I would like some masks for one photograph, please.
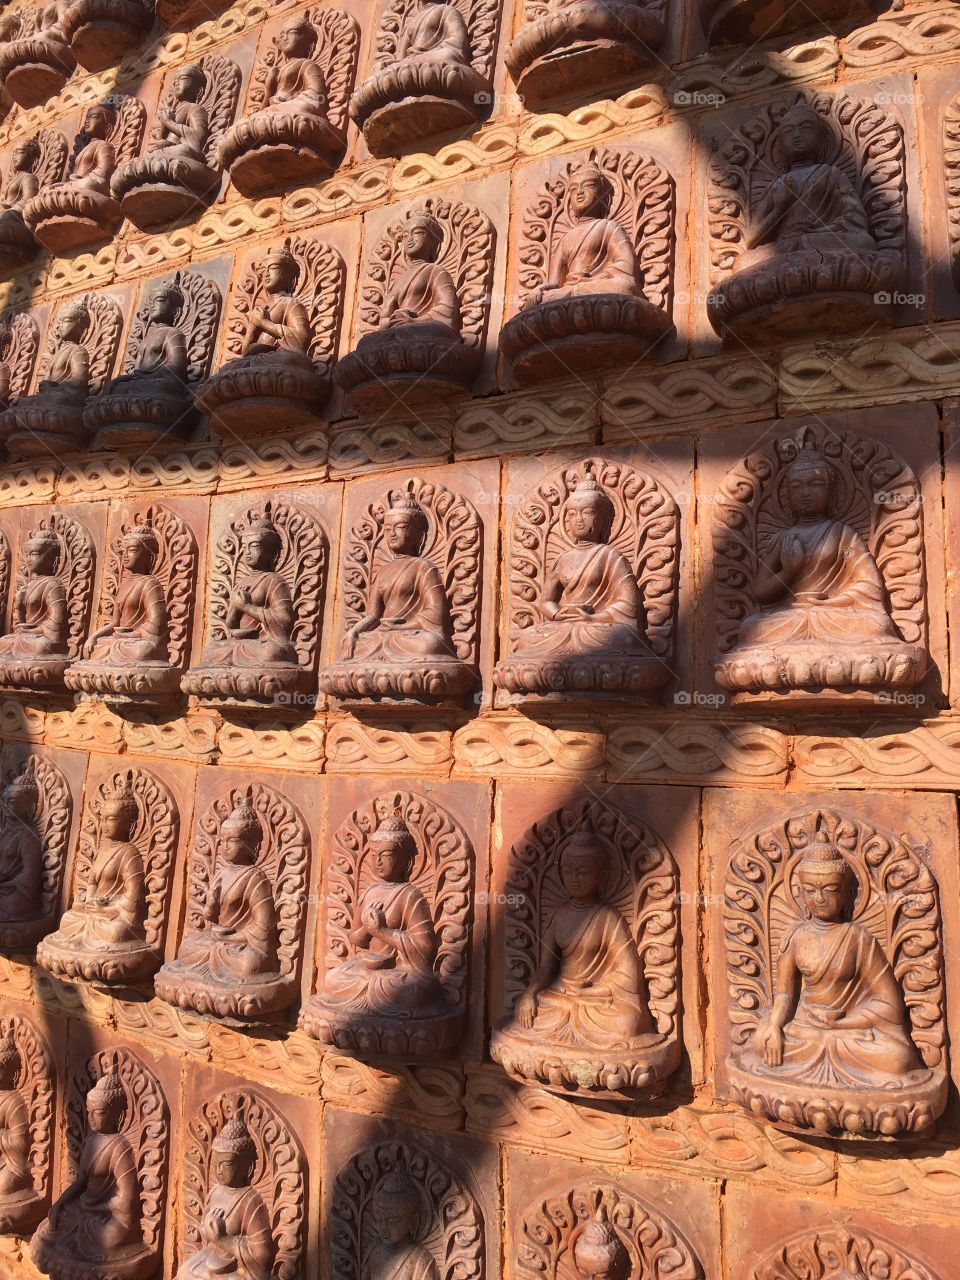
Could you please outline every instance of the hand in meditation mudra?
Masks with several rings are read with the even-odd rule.
[[[418,1240],[424,1208],[423,1199],[416,1185],[408,1174],[400,1170],[393,1170],[382,1177],[375,1189],[370,1208],[373,1218],[374,1241],[367,1256],[363,1280],[440,1280],[440,1270],[434,1257]]]
[[[161,583],[154,573],[160,550],[157,534],[150,524],[141,524],[130,529],[123,535],[121,557],[121,577],[113,610],[113,621],[94,632],[84,646],[84,660],[68,669],[67,682],[74,671],[87,665],[114,668],[141,668],[143,664],[166,665],[168,660],[168,620],[165,594]]]
[[[76,192],[85,192],[108,197],[110,183],[116,164],[116,151],[109,139],[117,123],[117,113],[108,105],[96,104],[88,110],[83,127],[84,142],[75,159],[71,176],[61,183],[55,184],[53,188],[61,193]]]
[[[0,924],[32,921],[41,916],[43,907],[43,844],[36,825],[36,813],[39,800],[39,787],[32,771],[29,767],[12,779],[0,797]]]
[[[13,629],[0,638],[0,673],[11,664],[53,657],[66,659],[67,655],[67,599],[63,581],[58,574],[62,551],[60,540],[52,529],[40,528],[30,535],[23,549],[22,558],[25,575],[15,594],[13,608]]]
[[[147,324],[136,368],[109,381],[103,389],[102,396],[164,398],[185,401],[190,397],[187,387],[188,355],[186,338],[178,323],[182,318],[185,301],[178,274],[172,282],[162,285],[154,291],[149,300]]]
[[[892,686],[913,685],[925,674],[926,656],[921,646],[904,643],[888,611],[886,587],[876,562],[860,532],[830,515],[835,472],[817,448],[804,447],[786,470],[784,492],[793,523],[772,536],[759,562],[753,593],[760,610],[742,621],[736,646],[719,660],[716,680],[725,688],[743,691]]]
[[[178,1269],[176,1280],[270,1280],[275,1252],[269,1212],[263,1198],[251,1182],[256,1156],[256,1147],[241,1113],[226,1124],[213,1140],[211,1161],[213,1182],[205,1200],[200,1226],[201,1247]]]
[[[398,341],[431,338],[456,342],[460,339],[461,317],[459,298],[454,282],[448,271],[437,262],[443,240],[443,231],[438,220],[425,210],[409,214],[404,232],[404,254],[407,264],[390,287],[384,299],[378,330],[374,332],[379,343],[386,334]]]

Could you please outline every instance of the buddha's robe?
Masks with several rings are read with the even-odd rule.
[[[115,607],[116,624],[113,632],[96,640],[90,661],[116,666],[136,666],[145,661],[164,662],[168,660],[166,604],[162,586],[156,577],[145,574],[130,574],[121,582]]]
[[[543,945],[553,947],[559,956],[559,972],[554,981],[536,995],[537,1007],[532,1033],[538,1039],[590,1049],[617,1048],[652,1029],[645,984],[637,950],[624,916],[610,904],[593,902],[582,905],[571,903],[558,910]]]
[[[29,1116],[23,1096],[18,1089],[0,1090],[0,1197],[10,1196],[33,1187],[29,1164],[31,1145]]]
[[[562,238],[550,273],[551,281],[542,291],[546,299],[606,293],[639,294],[637,258],[630,240],[622,226],[613,219],[587,219],[577,223]]]
[[[63,583],[57,575],[33,577],[25,587],[21,617],[15,621],[13,630],[0,638],[0,655],[10,657],[30,657],[57,655],[66,656],[67,602]]]
[[[243,355],[247,358],[263,355],[269,356],[271,366],[275,363],[277,352],[290,352],[306,356],[310,338],[310,324],[307,310],[303,303],[294,297],[288,295],[272,299],[266,307],[269,320],[274,324],[281,326],[282,334],[278,337],[257,328],[252,324],[249,331],[251,336]]]
[[[180,949],[176,964],[206,969],[214,980],[228,983],[279,973],[277,913],[269,880],[263,871],[255,865],[223,866],[214,876],[206,909],[206,927],[186,935]]]
[[[56,1229],[48,1234],[61,1253],[77,1260],[99,1261],[107,1253],[142,1241],[139,1189],[134,1152],[125,1134],[89,1133],[84,1140],[80,1155],[78,1179],[85,1186],[80,1195],[62,1208]]]
[[[870,640],[902,642],[886,609],[884,586],[876,563],[861,536],[850,526],[829,518],[814,525],[793,527],[776,534],[764,562],[772,574],[778,571],[787,539],[800,538],[805,550],[805,563],[789,586],[789,597],[782,603],[746,618],[741,627],[738,647],[763,644],[768,645],[808,641],[857,647]]]
[[[449,636],[451,631],[447,598],[437,568],[426,558],[414,556],[398,556],[383,566],[375,585],[382,601],[382,614],[376,629],[362,633],[357,638],[353,655],[354,659],[368,661],[406,662],[424,656],[457,657]]]
[[[297,663],[297,652],[290,640],[294,622],[292,598],[287,584],[278,573],[267,571],[254,573],[244,580],[242,585],[249,591],[252,605],[268,612],[263,623],[249,615],[243,615],[240,626],[230,630],[227,639],[211,641],[204,655],[204,666],[217,665],[258,668],[265,663]]]
[[[106,197],[110,195],[110,179],[116,166],[116,154],[114,146],[104,139],[94,139],[87,143],[78,156],[71,175],[65,182],[56,185],[58,189],[65,192],[73,190],[90,191]]]
[[[151,324],[147,332],[147,340],[143,349],[138,367],[109,381],[104,390],[103,395],[123,394],[149,398],[162,397],[184,400],[189,396],[186,383],[188,357],[185,336],[176,326],[164,324]]]
[[[626,559],[619,550],[605,543],[592,543],[572,548],[558,557],[552,575],[562,584],[562,593],[556,615],[519,633],[514,657],[565,658],[632,656],[649,653],[640,629],[642,602],[637,581]],[[589,616],[581,613],[589,608]]]
[[[363,932],[363,913],[377,902],[384,910],[387,928],[394,931],[389,941],[373,938],[346,961],[328,972],[324,986],[324,1000],[355,1010],[376,1014],[409,1016],[445,1003],[443,989],[433,970],[438,944],[429,907],[419,889],[411,883],[376,882],[362,896],[356,912],[354,932]]]
[[[161,156],[166,160],[184,160],[197,164],[206,165],[205,149],[209,135],[209,116],[205,107],[196,102],[178,101],[170,116],[176,124],[184,128],[181,137],[166,133],[153,155]]]
[[[178,1273],[178,1280],[270,1280],[274,1253],[273,1239],[266,1205],[257,1190],[249,1186],[234,1188],[215,1185],[207,1198],[200,1226],[202,1247],[183,1264]],[[214,1218],[218,1210],[224,1212],[224,1235],[220,1234]]]
[[[82,407],[89,391],[89,353],[81,343],[68,342],[58,347],[48,376],[40,381],[35,395],[23,398],[18,405],[20,409],[35,405],[47,410],[57,408],[74,409]]]
[[[302,114],[325,116],[327,91],[323,72],[318,63],[308,58],[296,58],[284,64],[280,70],[266,106],[257,113],[295,117]]]
[[[834,255],[860,250],[876,252],[877,248],[862,201],[841,169],[831,164],[815,163],[795,167],[772,182],[752,213],[752,232],[748,232],[748,243],[752,246],[738,259],[737,270],[796,252],[822,252]]]
[[[459,300],[452,278],[443,267],[431,262],[414,262],[398,279],[385,298],[380,323],[380,330],[391,330],[396,338],[402,339],[406,334],[412,340],[434,337],[450,340],[459,337],[461,328],[461,316]]]
[[[134,843],[104,839],[100,841],[88,877],[85,902],[75,905],[62,917],[57,933],[58,940],[85,949],[99,951],[105,946],[144,942],[144,934],[142,922],[145,905],[145,873],[142,856]]]
[[[459,10],[453,4],[429,4],[411,14],[406,23],[397,48],[397,60],[416,64],[424,62],[440,64],[450,63],[469,64],[471,59],[470,40],[466,24]]]
[[[32,920],[40,915],[42,906],[42,851],[40,839],[36,832],[15,817],[7,816],[0,834],[0,921],[6,922]]]
[[[363,1273],[365,1280],[439,1280],[440,1274],[435,1258],[422,1246],[413,1241],[396,1244],[378,1242],[370,1250]]]
[[[802,923],[785,942],[779,963],[793,962],[802,975],[802,989],[793,1020],[784,1027],[783,1063],[781,1067],[769,1067],[758,1057],[756,1066],[762,1073],[782,1075],[816,1085],[857,1088],[867,1086],[902,1087],[904,1074],[921,1068],[923,1064],[906,1031],[907,1017],[900,988],[877,938],[864,927],[848,922],[826,923]],[[869,1021],[868,1027],[844,1027],[844,1020]]]

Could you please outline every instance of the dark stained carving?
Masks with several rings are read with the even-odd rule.
[[[0,1233],[7,1235],[25,1235],[30,1233],[47,1211],[50,1195],[55,1117],[55,1067],[48,1045],[37,1027],[27,1018],[18,1014],[9,1014],[0,1018]]]
[[[666,0],[525,0],[523,7],[525,24],[506,50],[506,63],[523,101],[531,108],[551,99],[588,92],[594,95],[607,85],[630,76],[657,61],[655,54],[665,40]]]
[[[21,768],[7,775],[0,801],[0,949],[9,952],[28,951],[54,927],[59,908],[72,810],[72,800],[66,779],[53,763],[38,755],[32,755]]]
[[[472,130],[489,111],[492,100],[493,48],[498,18],[497,5],[490,0],[450,0],[445,4],[430,0],[388,0],[382,12],[372,73],[355,91],[350,102],[350,115],[361,129],[370,152],[377,157],[395,154],[400,150],[452,130]]]
[[[477,669],[480,597],[481,528],[476,510],[467,499],[432,481],[415,478],[371,503],[352,531],[343,566],[343,633],[340,659],[321,673],[320,689],[339,698],[402,699],[429,701],[460,698],[475,691],[480,681]]]
[[[9,275],[29,262],[38,254],[39,244],[24,218],[25,207],[39,192],[62,178],[67,161],[68,148],[65,137],[58,129],[42,131],[17,145],[13,150],[11,162],[0,200],[0,272]]]
[[[154,981],[157,995],[171,1004],[238,1023],[258,1020],[288,1007],[295,999],[305,908],[310,843],[305,822],[292,804],[268,786],[257,782],[245,790],[235,789],[219,799],[198,822],[192,856],[186,926],[176,960],[163,966]]]
[[[94,583],[95,551],[90,533],[78,520],[62,511],[54,511],[27,535],[20,552],[20,564],[9,633],[0,637],[0,686],[33,689],[61,687],[65,668],[79,655],[88,628]]]
[[[292,183],[303,185],[327,177],[341,161],[346,145],[347,102],[356,67],[361,29],[349,12],[314,7],[289,20],[257,68],[245,118],[228,130],[219,144],[219,162],[239,191],[251,196],[280,189]]]
[[[65,11],[62,24],[65,37],[77,62],[88,71],[97,71],[114,65],[148,33],[154,23],[154,10],[151,0],[72,0]]]
[[[181,674],[189,655],[190,626],[197,573],[197,544],[190,527],[170,509],[150,506],[123,524],[110,550],[104,578],[101,606],[102,623],[83,647],[83,658],[69,666],[64,677],[68,689],[99,695],[105,701],[118,703],[159,700],[178,692]]]
[[[128,342],[123,373],[107,382],[100,394],[86,402],[83,424],[95,435],[94,446],[100,448],[150,444],[166,439],[187,437],[195,425],[194,387],[209,373],[222,301],[218,286],[210,279],[197,271],[185,271],[152,290],[137,315]]]
[[[489,308],[489,289],[492,278],[495,231],[489,219],[480,210],[455,202],[432,198],[408,212],[405,222],[390,226],[368,260],[360,315],[363,332],[354,351],[339,361],[334,376],[359,413],[385,412],[401,406],[424,405],[468,392],[481,364]]]
[[[170,1140],[169,1112],[160,1087],[151,1070],[130,1050],[122,1049],[100,1052],[90,1059],[81,1077],[75,1080],[69,1111],[68,1137],[70,1181],[30,1241],[31,1256],[41,1272],[55,1280],[146,1280],[155,1275],[162,1258],[167,1151]]]
[[[292,702],[295,694],[308,694],[314,685],[323,594],[325,586],[327,543],[318,521],[305,511],[282,501],[268,501],[235,519],[218,543],[211,576],[210,634],[199,666],[189,670],[182,680],[183,691],[207,700]]]
[[[266,1277],[288,1278],[303,1275],[307,1207],[305,1155],[296,1135],[281,1114],[254,1090],[227,1093],[207,1102],[191,1120],[187,1133],[183,1181],[185,1190],[184,1261],[177,1273],[177,1280],[214,1280],[227,1274],[234,1280],[262,1280]]]
[[[848,433],[837,436],[821,428],[811,427],[778,439],[733,468],[714,505],[714,576],[718,606],[716,681],[741,699],[816,696],[817,703],[857,696],[876,704],[878,694],[916,685],[926,673],[928,658],[922,510],[919,484],[909,467],[883,444]]]
[[[119,227],[123,216],[119,203],[110,195],[110,182],[117,165],[139,152],[146,116],[144,105],[134,96],[112,95],[87,110],[83,127],[77,136],[69,175],[62,181],[43,186],[23,208],[24,221],[39,243],[55,254],[64,254],[111,237]]]
[[[810,29],[810,34],[806,38],[812,40],[837,29],[837,23],[845,24],[868,21],[871,10],[859,0],[844,0],[814,0],[800,10],[783,0],[697,0],[701,24],[712,46],[744,43],[750,45],[772,36],[781,37],[800,27]]]
[[[490,1054],[511,1076],[560,1092],[618,1096],[649,1090],[675,1070],[679,1060],[679,875],[671,853],[652,829],[593,801],[583,799],[539,820],[512,849],[507,890],[507,950],[505,1003],[512,1012],[494,1031]]]
[[[83,411],[88,395],[97,391],[113,368],[119,342],[122,319],[120,308],[114,300],[101,294],[86,294],[63,305],[53,323],[49,327],[40,380],[34,393],[17,401],[4,416],[7,451],[14,456],[48,458],[62,451],[72,452],[84,447],[89,438],[83,423]]]
[[[499,662],[494,672],[495,685],[515,695],[650,693],[670,681],[678,586],[679,518],[675,501],[655,478],[627,466],[597,457],[550,474],[525,500],[514,515],[510,551],[510,655]]]
[[[674,181],[666,169],[652,157],[606,151],[584,163],[569,164],[527,211],[520,250],[520,282],[526,293],[520,312],[503,327],[499,343],[520,382],[585,373],[610,365],[621,366],[644,358],[671,328],[670,300],[674,250]]]
[[[0,436],[9,426],[10,420],[4,416],[11,403],[27,393],[33,373],[39,347],[39,329],[36,319],[28,312],[5,312],[0,317]]]
[[[40,941],[37,962],[51,973],[67,979],[81,979],[107,985],[138,982],[154,973],[161,963],[168,894],[179,829],[179,814],[175,800],[161,780],[142,767],[117,773],[99,785],[85,816],[77,851],[76,892],[70,909],[64,914],[56,931]]]
[[[898,120],[880,105],[841,95],[818,94],[809,101],[798,95],[768,107],[717,147],[710,164],[709,208],[712,278],[707,313],[717,333],[756,343],[814,334],[848,333],[854,328],[891,322],[893,310],[883,295],[901,289],[905,281],[906,189],[903,129]]]
[[[750,1280],[844,1280],[871,1280],[875,1275],[890,1280],[938,1280],[938,1276],[901,1249],[886,1240],[861,1230],[828,1227],[818,1231],[806,1231],[794,1236],[767,1252],[750,1273]]]
[[[483,1213],[473,1190],[469,1184],[429,1150],[406,1142],[385,1142],[359,1152],[338,1174],[334,1190],[330,1238],[331,1280],[358,1280],[362,1277],[396,1277],[405,1280],[439,1280],[457,1276],[482,1277],[485,1273]]]
[[[197,390],[196,401],[210,416],[210,431],[216,435],[261,435],[267,422],[274,433],[300,428],[319,414],[328,398],[343,309],[345,265],[337,250],[320,241],[289,238],[250,266],[234,289],[227,324],[226,363]]]
[[[50,2],[23,6],[15,12],[6,14],[0,23],[0,86],[16,103],[25,108],[37,107],[59,93],[76,68],[76,60],[68,44],[64,28],[64,18],[72,0],[50,0]]]
[[[172,84],[161,100],[147,153],[118,167],[111,184],[112,196],[120,202],[125,217],[142,229],[197,215],[216,200],[222,185],[222,172],[217,161],[217,147],[224,132],[232,121],[237,107],[241,76],[237,63],[221,55],[207,54],[197,62],[180,68],[173,75]]]
[[[327,917],[320,991],[305,1003],[298,1025],[314,1038],[349,1052],[407,1059],[455,1053],[465,1029],[474,875],[473,851],[468,837],[445,810],[415,793],[384,794],[352,814],[337,832],[327,871]]]

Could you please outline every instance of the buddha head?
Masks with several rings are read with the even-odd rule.
[[[560,878],[570,900],[575,903],[593,903],[601,898],[607,881],[608,862],[606,850],[601,840],[590,832],[580,831],[571,835],[565,844],[560,857]]]
[[[578,1237],[573,1250],[574,1261],[578,1274],[588,1280],[626,1280],[630,1272],[630,1259],[625,1247],[613,1227],[608,1221],[605,1207],[601,1205],[598,1209],[596,1215],[587,1225]]]
[[[305,17],[301,16],[293,19],[284,26],[278,38],[278,43],[281,51],[287,59],[302,58],[308,58],[313,54],[317,41],[317,30]]]
[[[87,140],[97,139],[104,140],[109,137],[117,123],[117,116],[113,107],[104,103],[97,103],[88,110],[85,118],[82,131]]]
[[[832,495],[833,471],[820,451],[808,443],[787,467],[785,477],[785,492],[788,505],[799,522],[815,522],[828,514]]]
[[[837,846],[821,828],[816,832],[815,839],[796,868],[797,895],[801,909],[808,919],[825,923],[834,923],[844,920],[852,909],[857,887],[856,875]]]
[[[428,520],[423,509],[412,496],[407,495],[394,500],[384,517],[384,536],[388,548],[393,555],[418,555],[422,552],[428,532]]]
[[[202,68],[197,64],[188,64],[179,71],[175,78],[173,88],[174,96],[179,100],[185,102],[197,102],[203,95],[207,87],[207,77]]]
[[[145,575],[152,573],[159,555],[159,541],[151,523],[147,521],[135,526],[124,533],[122,540],[121,562],[123,567],[128,573]]]
[[[154,324],[174,325],[180,316],[184,305],[184,295],[182,291],[180,274],[178,271],[173,280],[159,286],[151,295],[148,306],[149,321]]]
[[[231,813],[222,824],[220,834],[220,852],[226,862],[235,865],[251,864],[255,862],[260,851],[264,835],[263,829],[252,802],[252,789],[248,787],[245,797],[237,803]]]
[[[39,789],[33,768],[29,766],[12,779],[3,791],[1,804],[5,815],[10,819],[23,823],[32,823],[39,800]]]
[[[22,1061],[19,1049],[12,1034],[8,1034],[0,1040],[0,1090],[8,1091],[17,1087],[22,1069]]]
[[[243,563],[250,569],[256,571],[273,570],[278,562],[282,548],[282,539],[272,519],[271,506],[268,500],[262,512],[255,515],[242,536],[242,547]]]
[[[300,279],[301,267],[291,251],[291,242],[288,237],[280,248],[274,248],[265,256],[264,283],[267,292],[271,295],[290,295],[295,291]]]
[[[243,1117],[242,1110],[238,1108],[236,1115],[225,1125],[214,1139],[212,1145],[214,1175],[219,1185],[230,1188],[237,1188],[249,1185],[256,1156],[256,1146]]]
[[[422,1208],[421,1196],[416,1185],[408,1174],[400,1170],[393,1170],[384,1176],[375,1189],[372,1207],[375,1227],[380,1238],[388,1245],[397,1245],[414,1241],[419,1231]]]
[[[589,161],[576,166],[571,172],[568,189],[569,210],[576,219],[601,218],[608,215],[613,196],[613,189],[608,179],[595,162]]]
[[[416,851],[416,843],[397,806],[391,816],[383,818],[369,839],[369,847],[377,874],[381,880],[393,883],[407,881]]]
[[[35,138],[30,138],[18,144],[13,151],[12,160],[12,169],[18,173],[33,172],[40,162],[41,154],[39,143]]]
[[[781,117],[778,130],[779,138],[789,166],[819,159],[831,137],[829,126],[822,115],[806,102],[799,102]]]
[[[404,250],[406,258],[412,262],[436,262],[443,239],[443,231],[439,222],[428,210],[424,209],[413,212],[408,216],[404,231]]]
[[[613,502],[600,486],[591,471],[587,471],[568,498],[564,505],[563,518],[564,526],[569,536],[577,543],[586,544],[606,543],[609,539],[615,514]]]
[[[132,771],[128,771],[124,780],[114,793],[105,800],[101,808],[101,831],[105,838],[120,842],[125,842],[130,840],[139,818],[139,807],[132,787],[133,777]]]
[[[49,577],[56,573],[60,561],[61,545],[58,537],[52,529],[41,527],[31,534],[24,546],[22,555],[25,569],[30,576]]]
[[[59,314],[55,331],[57,341],[61,343],[69,342],[81,343],[88,332],[91,322],[91,315],[85,300],[81,299],[73,302],[63,309]]]
[[[86,1107],[88,1126],[91,1132],[108,1134],[117,1133],[122,1126],[128,1104],[126,1091],[116,1069],[103,1074],[88,1093],[86,1099]]]

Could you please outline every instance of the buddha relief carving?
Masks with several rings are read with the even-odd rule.
[[[281,501],[268,501],[234,519],[218,544],[211,577],[210,634],[199,666],[188,671],[181,682],[183,690],[204,700],[248,702],[278,701],[282,706],[292,701],[294,694],[308,694],[314,685],[321,610],[325,584],[327,543],[318,521],[306,511]]]
[[[451,130],[471,131],[489,112],[492,96],[493,55],[498,19],[497,5],[490,0],[451,0],[443,4],[432,0],[387,0],[380,18],[373,68],[350,99],[350,113],[374,156],[387,156]]]
[[[464,831],[444,809],[414,793],[382,795],[351,815],[337,832],[328,872],[328,908],[319,991],[304,1004],[298,1025],[310,1036],[347,1052],[413,1058],[455,1053],[465,1030],[474,869],[473,849]]]
[[[404,223],[390,226],[367,262],[360,315],[363,332],[354,351],[339,361],[334,376],[358,413],[394,411],[400,406],[425,405],[468,393],[481,364],[489,309],[488,290],[492,279],[495,230],[484,213],[460,203],[431,198],[408,212]]]
[[[480,594],[481,529],[477,512],[468,500],[435,482],[412,478],[402,490],[392,490],[369,505],[351,532],[342,568],[343,598],[341,657],[320,673],[320,688],[338,698],[401,699],[430,702],[465,697],[479,687],[478,658]]]
[[[0,199],[0,272],[6,275],[12,274],[31,261],[39,252],[39,243],[24,218],[25,208],[40,191],[60,181],[67,163],[68,150],[66,140],[58,129],[43,130],[14,146]],[[0,62],[4,46],[0,45]]]
[[[54,927],[59,908],[72,812],[72,799],[67,781],[55,763],[38,755],[31,755],[22,766],[7,775],[0,799],[0,949],[7,952],[28,951]]]
[[[523,227],[519,279],[525,294],[521,309],[501,330],[500,345],[518,380],[523,383],[642,360],[671,328],[670,310],[674,241],[674,182],[667,170],[653,158],[609,151],[582,163],[570,163],[527,211]]]
[[[139,768],[117,773],[100,784],[87,808],[77,850],[76,889],[71,908],[63,915],[56,931],[42,940],[37,953],[38,964],[58,977],[109,985],[139,982],[153,974],[161,963],[168,892],[179,831],[179,812],[175,801],[163,782],[147,770]]]
[[[98,71],[115,65],[147,35],[154,23],[154,9],[152,0],[71,0],[64,13],[63,22],[64,35],[76,60],[87,71]]]
[[[118,166],[111,183],[111,193],[120,203],[124,216],[142,230],[199,214],[217,199],[222,185],[223,174],[216,157],[220,139],[233,120],[237,107],[241,76],[237,63],[220,55],[210,54],[177,70],[160,104],[146,154]]]
[[[942,937],[936,881],[920,857],[901,839],[839,810],[795,813],[763,831],[735,842],[725,888],[724,926],[730,994],[729,1077],[733,1098],[752,1113],[789,1128],[889,1137],[928,1129],[944,1108],[947,1090]]]
[[[72,0],[50,0],[50,2],[24,6],[15,12],[5,15],[0,26],[0,86],[15,103],[27,109],[41,105],[61,91],[76,68],[76,60],[68,43],[63,22]]]
[[[25,1235],[30,1233],[47,1211],[50,1195],[54,1131],[55,1067],[50,1050],[43,1036],[31,1020],[19,1014],[8,1014],[0,1018],[0,1233],[7,1235]]]
[[[4,415],[7,451],[14,457],[48,457],[81,449],[88,443],[88,433],[84,425],[83,412],[88,396],[97,392],[114,366],[122,323],[120,307],[115,300],[104,295],[89,293],[65,303],[49,326],[39,381],[33,393],[22,397]]]
[[[109,238],[118,230],[123,217],[120,205],[110,194],[110,182],[117,165],[136,154],[140,148],[145,124],[145,107],[135,96],[111,95],[87,110],[82,128],[78,133],[68,174],[63,180],[44,186],[28,201],[23,210],[24,221],[39,243],[55,254],[65,254]]]
[[[124,1048],[100,1052],[88,1061],[83,1077],[74,1081],[68,1133],[69,1171],[67,1185],[29,1242],[33,1260],[40,1271],[54,1280],[148,1280],[161,1264],[165,1201],[167,1148],[170,1140],[168,1109],[159,1085],[151,1070],[131,1051]]]
[[[283,1116],[254,1090],[226,1093],[205,1103],[189,1123],[184,1160],[183,1184],[186,1189],[183,1260],[175,1280],[214,1280],[227,1275],[233,1280],[259,1280],[303,1274],[306,1221],[306,1160],[299,1140]]]
[[[620,1096],[650,1089],[674,1071],[679,1061],[679,943],[678,870],[670,852],[651,828],[585,799],[540,819],[512,849],[506,894],[507,910],[505,929],[507,955],[504,1003],[510,1012],[493,1033],[491,1055],[512,1077],[560,1092]]]
[[[36,319],[28,312],[6,312],[0,316],[0,440],[9,428],[10,420],[5,416],[12,403],[27,393],[33,373],[39,347],[39,329]]]
[[[622,693],[649,694],[669,682],[677,602],[679,517],[675,501],[655,478],[618,463],[594,457],[551,474],[527,496],[514,515],[510,548],[510,653],[494,668],[496,686],[518,696]]]
[[[345,266],[339,251],[319,240],[290,237],[250,264],[233,291],[227,321],[226,360],[219,370],[196,390],[197,404],[209,414],[210,433],[221,436],[262,436],[265,421],[274,433],[300,429],[319,416],[328,398],[343,312]]]
[[[164,507],[150,506],[125,520],[110,549],[102,590],[101,623],[83,646],[83,657],[68,667],[64,678],[68,689],[98,695],[105,701],[117,703],[160,701],[178,692],[180,679],[189,654],[190,630],[197,569],[197,542],[190,528],[178,514]]]
[[[330,1235],[331,1280],[345,1280],[356,1275],[399,1280],[438,1280],[447,1275],[479,1276],[485,1273],[483,1214],[475,1191],[466,1179],[426,1148],[404,1142],[384,1142],[359,1152],[339,1173],[334,1189],[332,1214],[339,1228]]]
[[[939,1280],[939,1275],[887,1240],[857,1229],[849,1230],[842,1227],[826,1227],[819,1231],[810,1230],[793,1236],[766,1252],[750,1273],[749,1280],[871,1280],[878,1275],[894,1280]]]
[[[532,107],[557,97],[595,91],[630,76],[657,61],[655,54],[664,41],[667,6],[664,0],[526,0],[522,8],[525,24],[506,50],[506,65],[523,101]]]
[[[219,145],[219,162],[240,192],[252,196],[282,189],[290,184],[303,185],[329,176],[343,158],[346,142],[348,96],[355,74],[360,31],[357,21],[348,12],[313,7],[288,20],[256,68],[244,118],[226,132]]]
[[[714,507],[714,580],[716,584],[719,654],[715,669],[717,682],[739,701],[815,698],[817,702],[860,699],[876,705],[879,693],[912,687],[924,678],[928,666],[922,512],[919,485],[910,468],[884,445],[849,433],[835,435],[819,427],[782,438],[733,467]],[[898,546],[897,557],[883,554],[883,547]]]
[[[221,294],[213,280],[197,271],[185,271],[151,289],[143,306],[139,309],[128,342],[123,373],[107,381],[98,397],[89,399],[83,416],[86,429],[94,434],[95,449],[150,444],[166,439],[187,437],[196,424],[197,413],[194,407],[194,390],[209,371],[220,313]]]
[[[841,95],[818,94],[809,102],[799,95],[765,108],[719,146],[711,159],[708,202],[712,273],[707,315],[719,334],[754,343],[801,337],[807,332],[822,336],[891,322],[891,307],[875,296],[902,288],[905,281],[906,195],[902,126],[894,116],[875,104]]]
[[[697,1254],[676,1225],[662,1211],[640,1199],[633,1192],[613,1183],[584,1184],[560,1191],[523,1209],[515,1236],[515,1254],[521,1276],[554,1275],[576,1280],[638,1280],[642,1277],[674,1275],[685,1280],[704,1280],[705,1273]]]
[[[244,791],[236,788],[216,801],[197,826],[191,862],[186,926],[176,959],[164,965],[154,981],[157,996],[176,1006],[241,1024],[267,1017],[288,1007],[295,1000],[305,908],[310,843],[306,825],[295,807],[267,785],[256,783]]]
[[[10,630],[0,637],[0,686],[38,690],[62,687],[65,668],[79,655],[88,628],[94,583],[95,551],[90,533],[76,518],[56,510],[27,534],[21,546],[17,585],[14,597]]]

